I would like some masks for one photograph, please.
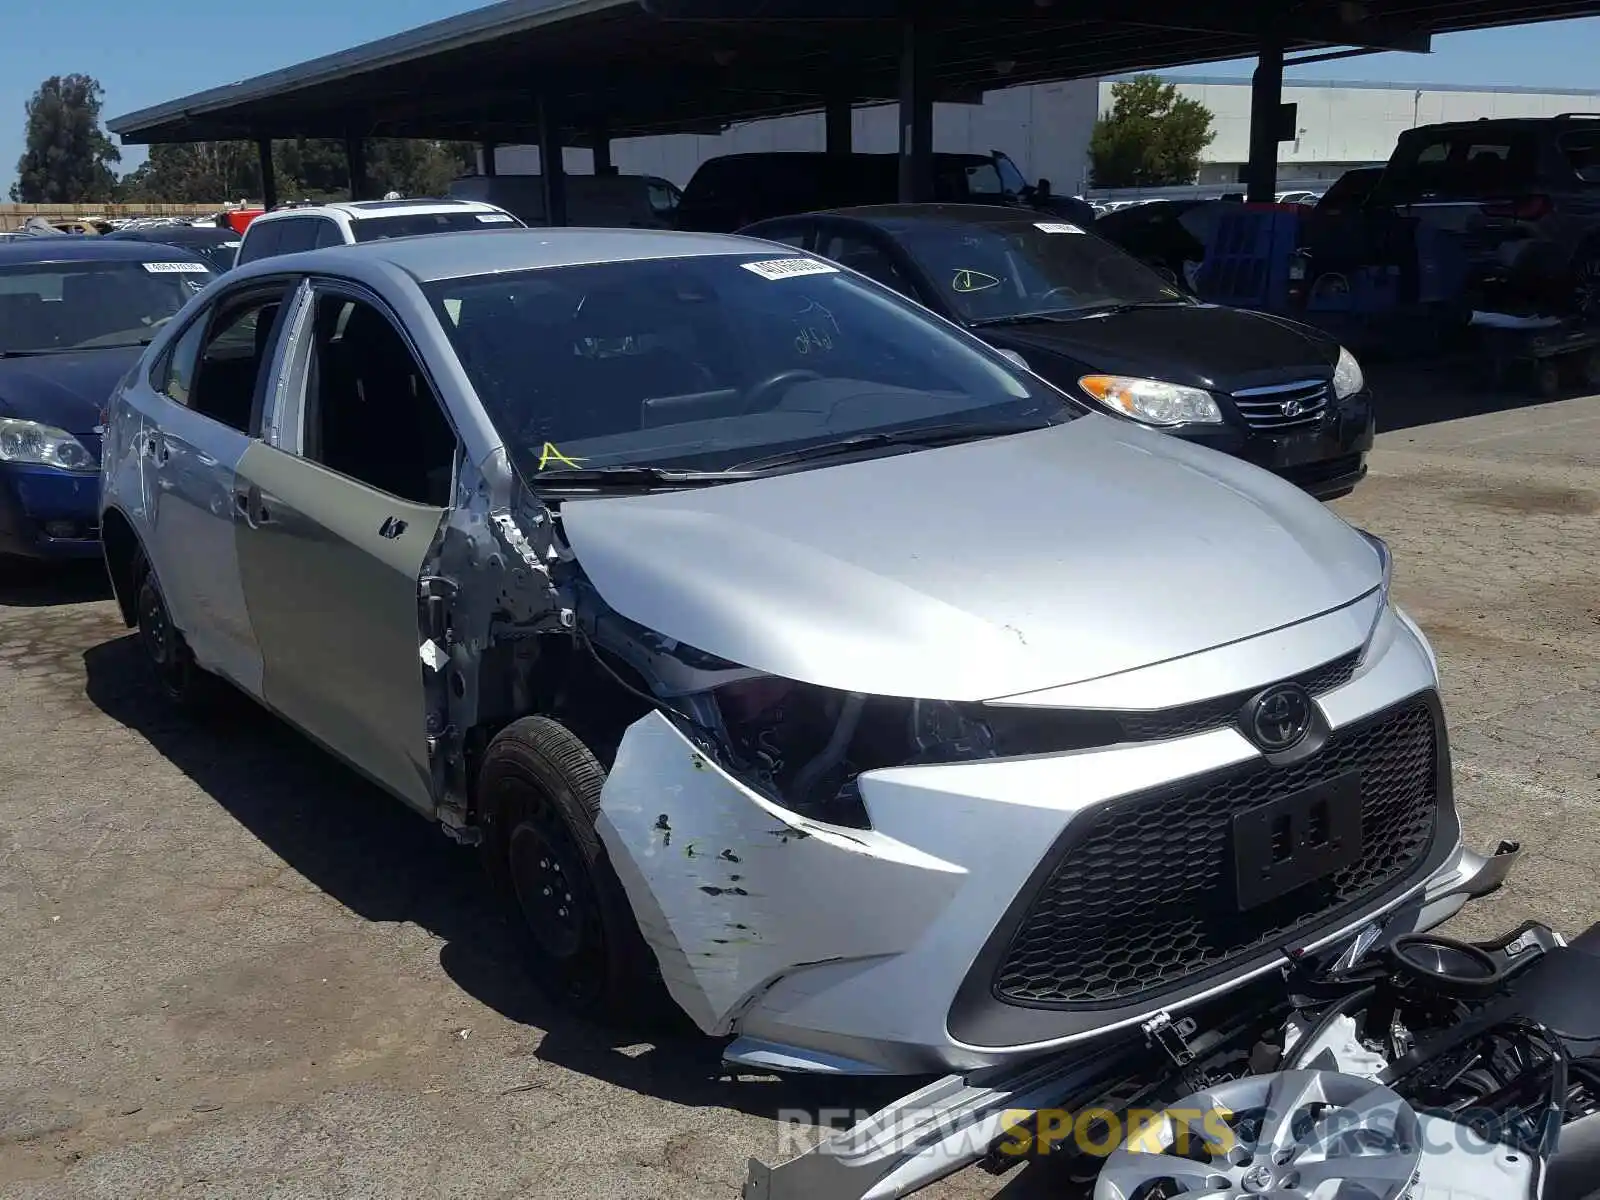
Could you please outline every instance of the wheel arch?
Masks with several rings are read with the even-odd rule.
[[[132,627],[136,622],[136,599],[138,566],[146,557],[142,543],[131,521],[118,507],[110,506],[103,511],[101,519],[101,536],[104,557],[118,609],[125,626]]]

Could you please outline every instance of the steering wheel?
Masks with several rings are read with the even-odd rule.
[[[742,412],[746,415],[775,407],[777,396],[768,401],[772,394],[802,382],[822,379],[821,375],[813,370],[802,368],[790,368],[778,372],[752,385],[746,394]]]

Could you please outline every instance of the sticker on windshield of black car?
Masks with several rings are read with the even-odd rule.
[[[959,293],[977,292],[999,286],[1001,282],[999,278],[989,274],[968,269],[960,269],[955,272],[951,285],[952,290]]]
[[[742,267],[770,281],[794,277],[837,273],[839,268],[817,260],[806,258],[787,258],[783,259],[741,263]]]
[[[200,263],[176,262],[146,262],[142,264],[145,270],[152,273],[209,273],[210,268]]]
[[[482,223],[512,223],[513,217],[507,214],[493,213],[477,214],[476,220]]]
[[[1059,234],[1083,234],[1085,230],[1073,224],[1064,222],[1036,222],[1035,227],[1044,233]]]

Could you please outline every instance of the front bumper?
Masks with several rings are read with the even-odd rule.
[[[1254,429],[1231,417],[1222,425],[1199,425],[1179,427],[1169,432],[1186,440],[1241,458],[1287,479],[1319,499],[1330,499],[1348,493],[1366,474],[1365,456],[1373,444],[1375,432],[1375,408],[1371,389],[1363,389],[1335,405],[1327,421],[1312,429],[1277,435]]]
[[[99,523],[100,480],[98,472],[91,474],[70,473],[49,467],[6,463],[0,465],[0,554],[42,559],[80,559],[100,556]]]
[[[721,771],[659,713],[628,729],[602,795],[599,831],[674,998],[708,1035],[739,1035],[729,1056],[776,1069],[903,1074],[977,1070],[1061,1048],[1213,996],[1284,965],[1286,955],[1326,946],[1429,893],[1460,867],[1459,833],[1448,791],[1448,749],[1439,737],[1444,780],[1431,842],[1416,867],[1326,920],[1262,944],[1193,987],[1159,990],[1132,1004],[1094,1014],[1004,1005],[1008,1020],[971,1020],[961,1007],[983,955],[1048,854],[1076,823],[1127,797],[1261,761],[1255,749],[1233,728],[1067,754],[877,771],[860,777],[872,830],[831,827],[788,812]],[[1106,681],[1059,689],[1028,702],[1076,708],[1118,693],[1139,695],[1142,706],[1164,708],[1252,688],[1317,667],[1360,646],[1378,610],[1370,598],[1287,630]],[[1390,608],[1349,681],[1319,695],[1318,705],[1335,734],[1437,686],[1428,648]]]

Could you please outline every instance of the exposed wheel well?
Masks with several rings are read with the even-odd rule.
[[[132,627],[136,620],[136,572],[143,553],[138,537],[128,519],[118,509],[110,508],[103,513],[101,535],[104,554],[118,607],[125,625]]]

